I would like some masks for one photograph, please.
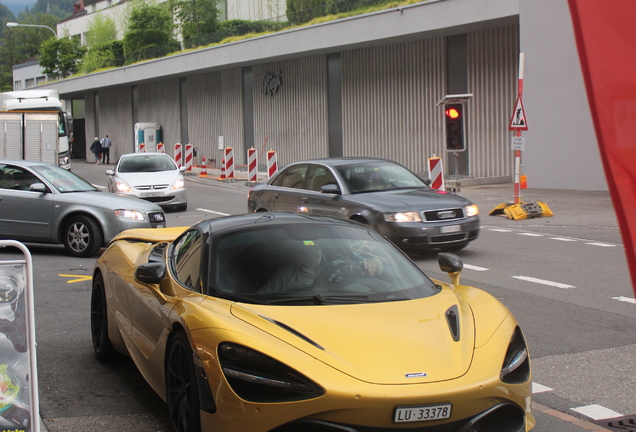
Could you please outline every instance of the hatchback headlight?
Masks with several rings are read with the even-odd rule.
[[[466,217],[470,217],[475,216],[479,214],[479,210],[477,206],[478,205],[469,205],[464,208],[465,215]]]
[[[118,210],[114,210],[114,214],[118,217],[121,217],[139,221],[144,221],[145,219],[144,214],[141,212],[136,210],[116,209]]]
[[[171,187],[170,189],[173,190],[181,189],[185,187],[185,182],[183,178],[181,177],[182,178],[178,178]]]
[[[422,222],[421,215],[417,212],[400,212],[396,213],[390,213],[384,214],[384,218],[386,222]]]
[[[132,189],[126,184],[122,182],[116,182],[116,188],[118,192],[122,192],[131,193],[132,191]]]

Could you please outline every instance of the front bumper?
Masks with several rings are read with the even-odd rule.
[[[453,223],[447,223],[443,224],[437,223],[415,222],[400,223],[394,222],[388,223],[383,221],[378,229],[382,234],[388,238],[399,247],[405,249],[424,249],[448,246],[469,242],[474,240],[478,237],[480,228],[479,219],[475,217]],[[444,232],[448,230],[455,230],[450,232]]]
[[[143,192],[125,193],[117,192],[117,195],[137,198],[154,203],[162,207],[178,206],[187,204],[187,193],[185,188],[181,189],[175,190],[167,190],[148,192]]]

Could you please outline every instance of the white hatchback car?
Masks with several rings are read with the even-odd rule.
[[[157,204],[162,207],[172,207],[182,211],[187,209],[187,196],[184,175],[185,167],[179,168],[169,155],[162,153],[132,153],[122,155],[117,162],[114,170],[107,170],[109,192],[115,193],[122,196],[134,196]]]

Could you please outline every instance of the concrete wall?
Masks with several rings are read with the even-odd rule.
[[[582,190],[608,190],[590,112],[578,56],[567,0],[520,0],[520,31],[521,51],[525,53],[525,63],[523,101],[529,130],[522,135],[526,137],[525,150],[522,154],[522,160],[528,179],[528,186],[532,188],[556,188]]]

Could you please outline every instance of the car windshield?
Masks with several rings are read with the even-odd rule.
[[[97,191],[97,189],[80,177],[71,172],[52,165],[38,165],[33,167],[33,169],[55,187],[59,192],[63,193],[76,192]]]
[[[117,168],[117,172],[124,173],[151,172],[172,171],[177,169],[176,165],[168,155],[144,155],[140,154],[132,157],[126,157],[121,159]]]
[[[421,272],[417,266],[385,239],[370,229],[355,227],[324,225],[295,225],[245,230],[224,235],[215,239],[211,256],[209,294],[244,302],[264,304],[295,305],[363,303],[397,301],[426,297],[438,293],[438,288]]]
[[[355,164],[343,166],[338,166],[337,169],[351,194],[365,192],[382,191],[407,188],[429,188],[424,181],[403,166],[396,164],[387,161],[361,164]]]

